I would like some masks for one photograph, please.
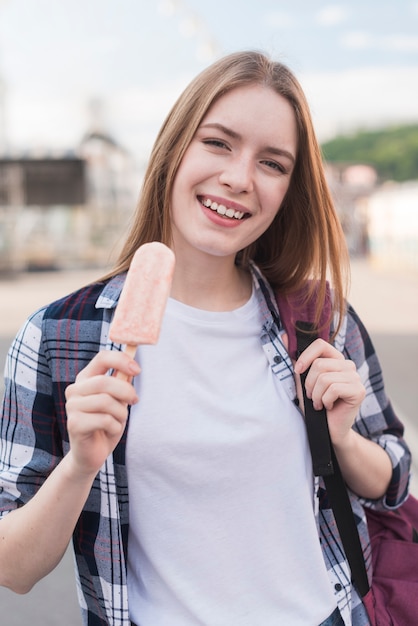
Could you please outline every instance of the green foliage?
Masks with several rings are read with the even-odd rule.
[[[400,182],[408,180],[418,179],[418,125],[404,125],[371,131],[364,130],[348,136],[339,136],[329,141],[323,143],[321,147],[325,161],[349,164],[359,163],[372,165],[376,169],[381,180],[391,180]]]

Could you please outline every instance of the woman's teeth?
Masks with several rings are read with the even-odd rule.
[[[245,214],[244,212],[237,211],[231,208],[226,208],[224,205],[213,202],[209,199],[203,199],[202,202],[203,205],[212,210],[223,216],[230,218],[238,219],[238,220],[242,219]]]

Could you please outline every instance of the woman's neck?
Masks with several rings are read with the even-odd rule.
[[[224,311],[233,310],[245,304],[251,296],[252,284],[251,275],[238,267],[229,259],[218,257],[195,259],[190,263],[180,255],[176,255],[176,266],[174,274],[171,296],[187,305],[210,311]]]

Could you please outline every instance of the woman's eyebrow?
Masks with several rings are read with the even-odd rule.
[[[270,146],[266,146],[265,150],[271,154],[284,157],[288,159],[294,164],[295,162],[295,156],[290,152],[284,149],[282,149]]]
[[[219,130],[231,138],[240,140],[243,137],[238,133],[220,123],[208,123],[204,124],[199,128],[213,128]],[[287,158],[293,163],[295,163],[295,156],[288,151],[280,148],[270,146],[266,146],[265,150],[270,153],[274,155],[282,156]]]
[[[238,133],[220,123],[217,123],[213,122],[215,123],[207,123],[200,126],[200,128],[213,128],[219,130],[232,138],[237,139],[241,139],[241,135]]]

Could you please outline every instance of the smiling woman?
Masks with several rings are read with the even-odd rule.
[[[328,427],[344,478],[352,493],[352,504],[367,555],[369,539],[363,506],[396,508],[407,494],[410,459],[402,428],[385,394],[379,365],[365,328],[345,300],[344,281],[347,259],[343,234],[325,181],[322,160],[304,93],[289,68],[252,50],[228,55],[201,72],[183,92],[166,119],[154,145],[131,229],[115,269],[107,276],[43,308],[30,317],[10,349],[0,432],[0,584],[23,593],[55,567],[73,537],[83,621],[91,626],[219,625],[364,626],[370,623],[346,561],[324,486],[313,474],[300,395],[299,375],[309,371],[304,386],[315,407],[327,410]],[[133,359],[109,338],[109,326],[136,249],[153,240],[172,248],[176,259],[172,287],[156,345],[139,345]],[[327,276],[333,289],[330,341],[316,340],[292,361],[277,299],[299,311],[292,296],[302,288],[318,320],[328,291]],[[147,282],[146,271],[136,268],[139,293]],[[126,377],[108,375],[116,370]]]
[[[344,236],[330,196],[323,171],[322,160],[305,95],[294,75],[281,63],[271,63],[261,54],[257,59],[251,54],[239,53],[222,59],[205,70],[185,89],[168,116],[156,140],[149,163],[133,226],[114,272],[126,271],[137,247],[143,242],[156,239],[170,244],[172,236],[171,209],[173,186],[184,155],[200,139],[214,157],[221,159],[221,151],[229,151],[229,141],[236,146],[244,139],[231,122],[244,115],[242,100],[236,92],[248,87],[249,93],[258,92],[258,99],[253,98],[252,112],[247,111],[247,124],[251,121],[250,128],[261,123],[263,115],[268,114],[264,130],[264,144],[259,140],[258,150],[263,149],[264,153],[257,154],[259,161],[258,172],[271,170],[272,180],[280,180],[280,189],[288,185],[287,193],[277,197],[272,227],[242,247],[236,259],[244,266],[251,259],[259,265],[273,287],[289,292],[298,288],[309,278],[320,278],[317,304],[318,319],[323,306],[327,270],[331,273],[335,290],[335,310],[344,310],[344,277],[348,262]],[[221,97],[234,104],[224,121],[213,117],[220,105]],[[268,110],[262,89],[280,105],[276,110],[272,102]],[[247,175],[242,162],[233,175]],[[238,212],[250,209],[235,198]],[[220,201],[210,196],[210,200],[222,204],[223,194],[218,193]],[[281,177],[273,178],[273,172],[283,170]],[[277,145],[270,145],[274,135]],[[230,173],[219,174],[221,179]],[[271,180],[266,176],[266,181],[271,186]]]

